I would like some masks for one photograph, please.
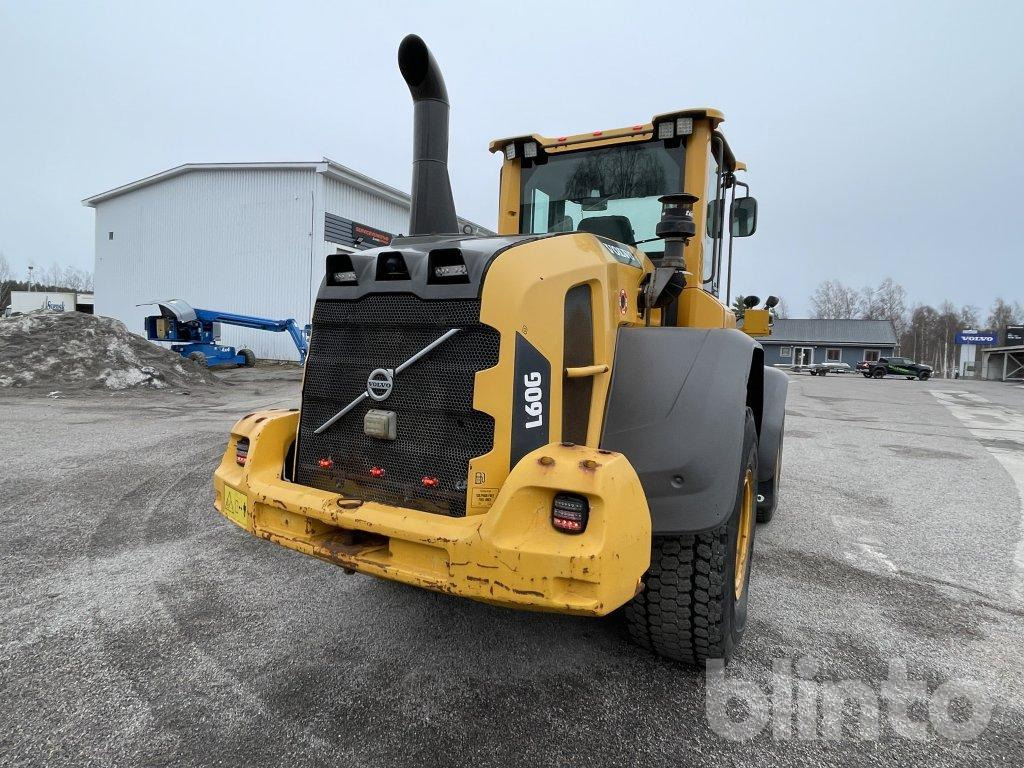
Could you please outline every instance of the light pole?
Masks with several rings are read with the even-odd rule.
[[[34,267],[30,264],[28,267],[28,290],[31,292],[33,289],[33,271]]]

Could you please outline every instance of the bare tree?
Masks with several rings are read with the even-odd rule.
[[[27,289],[30,283],[35,290],[66,291],[80,292],[93,290],[94,281],[93,272],[72,266],[65,266],[54,262],[49,267],[31,266],[31,272],[26,272],[26,279],[18,289]]]
[[[906,307],[906,290],[888,276],[877,288],[866,287],[861,291],[858,308],[860,319],[881,320],[891,320],[898,335],[902,333],[905,325]]]
[[[784,299],[781,298],[773,311],[776,318],[783,319],[790,319],[790,313],[787,305]]]
[[[963,305],[960,310],[959,317],[961,329],[971,329],[976,330],[980,320],[979,312],[978,308],[972,305]]]
[[[1021,319],[1020,307],[1012,305],[1005,301],[1001,297],[997,297],[992,306],[987,322],[988,328],[996,332],[999,343],[1005,343],[1006,333],[1006,327],[1020,321]]]
[[[820,284],[815,290],[811,297],[812,317],[828,319],[843,319],[856,318],[861,300],[858,291],[838,281],[829,280]]]
[[[12,289],[12,272],[10,264],[5,254],[0,251],[0,311],[10,303],[10,292]]]

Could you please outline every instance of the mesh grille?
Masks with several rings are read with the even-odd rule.
[[[480,300],[423,300],[409,294],[376,294],[354,301],[318,302],[314,313],[311,347],[305,375],[296,472],[297,483],[370,500],[456,516],[465,516],[466,486],[469,460],[492,450],[494,419],[472,408],[474,374],[497,364],[500,337],[497,331],[479,322]],[[366,389],[367,376],[376,368],[395,368],[455,326],[463,330],[395,377],[392,393],[383,403],[366,399],[319,436],[312,432]],[[369,437],[363,433],[363,417],[371,407],[397,413],[397,440],[391,441]],[[423,477],[435,477],[440,482],[433,488],[423,487]],[[370,476],[372,466],[386,470],[380,479]],[[334,463],[327,470],[318,463],[327,457]]]

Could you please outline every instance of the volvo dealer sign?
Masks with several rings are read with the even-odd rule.
[[[967,345],[992,346],[997,344],[997,337],[995,332],[987,331],[965,330],[956,333],[955,343],[959,345]]]

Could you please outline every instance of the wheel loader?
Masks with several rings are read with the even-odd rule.
[[[382,247],[328,255],[315,306],[300,409],[253,412],[236,423],[214,479],[217,510],[256,536],[356,572],[508,607],[599,617],[617,612],[635,642],[665,657],[690,663],[729,658],[744,632],[755,523],[773,516],[780,479],[787,376],[763,365],[763,350],[753,337],[770,333],[772,300],[748,299],[741,330],[720,289],[730,280],[733,241],[756,231],[757,203],[737,176],[743,169],[719,129],[724,116],[713,108],[669,112],[629,127],[560,137],[514,136],[489,145],[502,158],[497,236],[473,237],[459,231],[447,168],[449,103],[441,71],[422,39],[410,34],[399,46],[398,63],[413,100],[414,152],[409,233]]]

